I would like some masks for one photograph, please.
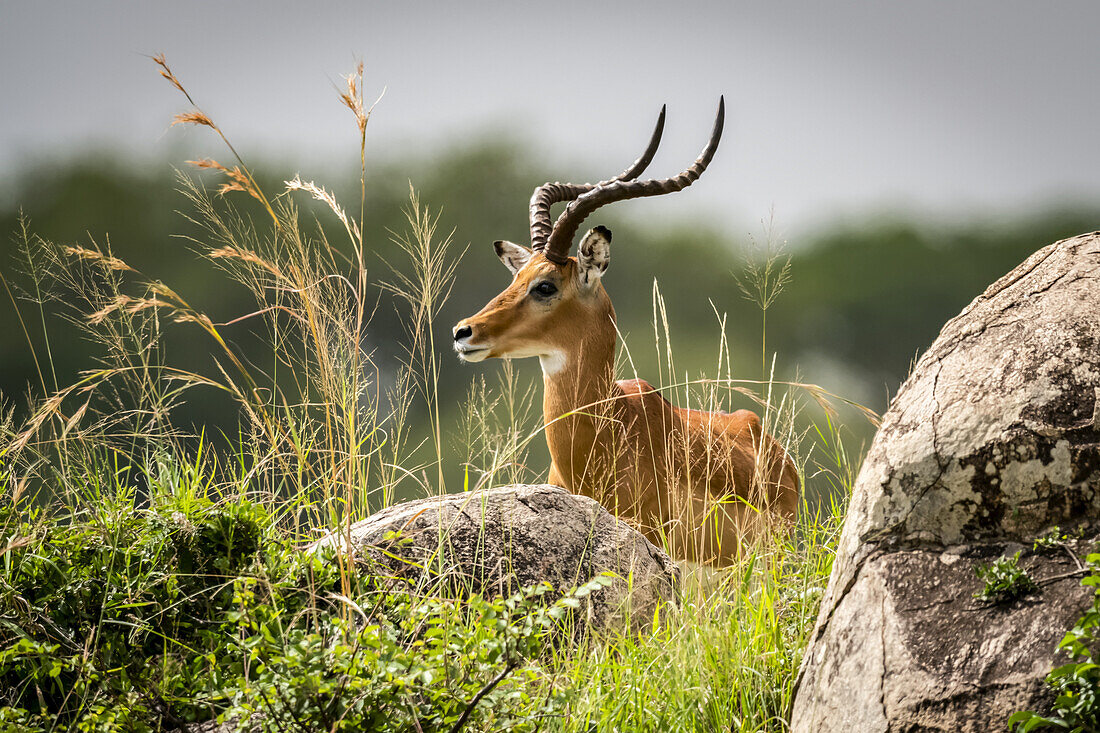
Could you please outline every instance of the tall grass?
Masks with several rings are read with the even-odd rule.
[[[589,641],[585,646],[558,659],[548,682],[576,692],[555,728],[568,731],[608,730],[785,731],[795,677],[831,569],[832,553],[845,506],[831,501],[814,509],[806,508],[793,538],[778,538],[758,544],[744,553],[736,564],[719,575],[697,574],[689,579],[679,607],[657,622],[647,634],[620,633]]]
[[[458,489],[444,482],[447,441],[457,440],[466,458],[463,489],[537,480],[528,456],[544,448],[535,392],[521,385],[508,361],[494,381],[479,377],[472,382],[460,425],[447,425],[440,403],[441,356],[433,335],[460,256],[452,235],[440,235],[437,217],[410,191],[406,230],[392,233],[404,260],[383,264],[377,277],[365,230],[366,132],[372,109],[364,104],[362,65],[346,79],[339,99],[356,117],[360,159],[359,216],[350,215],[332,191],[296,176],[274,195],[264,190],[221,128],[196,103],[162,56],[155,59],[162,75],[193,106],[175,121],[211,129],[233,161],[196,160],[197,168],[221,177],[215,191],[183,172],[178,179],[197,232],[188,245],[255,298],[253,310],[219,322],[173,286],[118,259],[108,241],[63,246],[36,237],[25,222],[16,244],[27,284],[19,320],[41,320],[48,339],[35,352],[41,395],[24,421],[6,404],[0,412],[0,476],[6,496],[0,515],[0,656],[0,723],[29,730],[165,730],[226,715],[276,730],[334,730],[371,721],[397,729],[782,730],[797,666],[830,568],[853,468],[831,411],[812,426],[800,410],[806,396],[829,407],[829,396],[817,387],[774,379],[774,360],[759,381],[735,378],[721,314],[715,374],[693,379],[677,370],[660,289],[654,288],[654,345],[659,355],[658,386],[679,405],[721,411],[748,397],[825,497],[805,497],[794,532],[764,533],[743,548],[731,569],[691,574],[679,604],[641,633],[620,629],[586,637],[578,646],[552,643],[553,627],[537,587],[510,599],[446,599],[429,583],[394,594],[339,552],[325,561],[298,550],[322,531],[348,534],[351,523],[407,496],[428,496]],[[46,325],[48,312],[60,312],[98,344],[99,362],[70,385],[56,383]],[[380,288],[404,305],[405,358],[394,374],[382,370],[370,351],[370,328]],[[188,400],[229,399],[240,409],[239,433],[219,442],[179,425],[174,415]],[[210,369],[198,371],[174,367],[164,347],[164,333],[173,328],[199,329],[210,345]],[[768,260],[748,273],[763,315],[786,282],[787,267]],[[266,368],[241,358],[229,335],[242,323],[264,332],[272,357]],[[340,239],[302,223],[301,198],[316,200],[339,223]],[[634,362],[624,347],[621,363],[628,371]]]

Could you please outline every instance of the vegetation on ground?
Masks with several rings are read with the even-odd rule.
[[[294,177],[273,196],[230,145],[231,163],[205,159],[196,165],[221,177],[217,191],[181,174],[189,248],[252,298],[243,312],[213,315],[174,283],[147,274],[114,252],[108,240],[54,243],[21,221],[16,242],[23,283],[17,321],[38,367],[29,405],[18,411],[8,394],[0,418],[0,721],[11,731],[168,731],[215,719],[245,730],[566,730],[783,730],[801,656],[825,588],[854,467],[826,392],[810,385],[774,380],[774,355],[753,359],[766,373],[735,380],[721,315],[715,372],[708,378],[686,379],[674,358],[660,289],[651,292],[660,387],[678,404],[729,410],[733,399],[754,401],[772,432],[783,437],[811,486],[794,532],[747,544],[732,569],[692,573],[680,599],[641,633],[625,628],[582,634],[572,612],[607,582],[601,575],[577,589],[537,585],[505,598],[447,591],[429,574],[408,583],[371,573],[341,554],[307,552],[310,541],[404,498],[539,478],[540,428],[530,410],[534,394],[505,364],[498,384],[476,379],[453,420],[440,393],[450,363],[435,340],[461,254],[417,195],[410,195],[385,276],[368,273],[366,134],[371,110],[363,101],[361,69],[348,79],[340,99],[356,118],[361,172],[358,200],[347,206],[321,186]],[[59,314],[90,343],[97,362],[70,383],[57,375],[53,353],[72,344],[50,336],[49,319]],[[399,360],[383,363],[373,355],[371,333],[380,290],[391,295],[405,327]],[[788,272],[781,262],[758,264],[743,282],[763,282],[762,330]],[[220,433],[193,421],[196,402],[231,406],[235,421]],[[195,103],[162,57],[161,73],[194,106],[176,121],[223,132]],[[337,232],[309,220],[299,207],[302,197],[318,201]],[[181,328],[199,335],[180,360],[167,335]],[[254,344],[245,351],[231,335],[244,324]],[[823,407],[813,420],[798,407],[806,400]]]

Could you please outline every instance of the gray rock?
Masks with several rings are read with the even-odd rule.
[[[891,404],[857,479],[829,585],[803,664],[792,712],[793,731],[1004,731],[1009,714],[1022,708],[1043,709],[1051,700],[1041,681],[1056,660],[1055,645],[1087,607],[1092,592],[1079,586],[1078,557],[1090,548],[1083,540],[1048,555],[1030,552],[1034,539],[1056,524],[1092,541],[1100,528],[1100,235],[1094,233],[1059,242],[1043,249],[994,284],[944,327]],[[979,564],[1023,548],[1022,565],[1040,585],[1040,592],[1006,605],[981,604],[972,597],[983,585],[974,572]]]
[[[597,627],[629,620],[633,628],[646,628],[660,604],[675,603],[679,585],[679,569],[665,553],[591,499],[548,485],[513,485],[397,504],[351,526],[349,532],[331,535],[316,542],[312,549],[353,547],[359,560],[379,571],[417,581],[425,573],[464,588],[490,594],[510,594],[522,587],[548,580],[557,590],[565,591],[609,570],[620,577],[587,598],[585,612],[588,623]]]

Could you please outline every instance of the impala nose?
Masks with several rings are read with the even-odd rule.
[[[469,337],[472,335],[472,328],[467,325],[465,326],[456,326],[453,332],[454,339],[456,342]]]

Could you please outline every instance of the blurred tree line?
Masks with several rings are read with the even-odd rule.
[[[1098,227],[1099,207],[1093,210],[1041,211],[1004,221],[985,219],[948,225],[888,218],[829,228],[785,247],[792,260],[791,281],[767,313],[767,349],[777,353],[777,377],[799,377],[880,411],[906,375],[915,356],[930,344],[944,323],[987,286],[1043,245]],[[155,160],[136,165],[105,154],[26,171],[8,179],[19,186],[5,198],[15,202],[0,212],[0,228],[6,244],[2,270],[13,289],[29,287],[17,254],[21,215],[29,220],[31,233],[59,243],[98,242],[150,278],[164,281],[216,321],[225,322],[255,310],[248,293],[194,253],[196,228],[186,219],[187,207],[170,164]],[[368,171],[365,237],[371,248],[375,281],[390,280],[388,263],[400,266],[401,257],[391,233],[404,231],[410,184],[439,219],[440,233],[454,232],[456,257],[469,245],[458,266],[453,294],[437,324],[436,343],[440,346],[442,404],[457,406],[466,397],[472,376],[494,374],[500,364],[461,366],[449,351],[451,325],[481,308],[510,278],[490,248],[496,238],[528,243],[527,203],[533,187],[547,180],[577,178],[576,173],[548,171],[518,143],[488,139],[411,163],[385,163]],[[632,222],[627,216],[636,203],[601,211],[589,224],[604,223],[615,232],[612,263],[605,282],[616,308],[620,326],[640,375],[657,384],[653,328],[653,282],[656,277],[666,303],[678,374],[713,376],[718,357],[718,314],[726,314],[735,375],[761,378],[761,312],[743,297],[737,284],[749,242],[695,221]],[[95,353],[76,328],[57,318],[58,304],[48,306],[49,354],[37,308],[20,302],[21,315],[46,373],[39,379],[23,329],[6,294],[0,295],[0,394],[18,409],[26,408],[20,393],[38,394],[73,381],[78,371],[95,366]],[[376,359],[386,369],[398,363],[405,338],[399,305],[381,289],[372,329]],[[166,340],[168,358],[178,366],[205,372],[212,368],[212,349],[196,327],[173,326]],[[219,398],[189,404],[182,416],[198,429],[233,431],[236,409]],[[244,321],[227,329],[240,351],[260,369],[271,364],[259,324]],[[316,182],[334,189],[349,211],[358,210],[359,182],[348,174],[327,178],[322,170]],[[342,235],[326,207],[299,197],[305,227],[322,226],[334,238]],[[283,175],[261,164],[258,178],[269,193],[281,192]],[[536,361],[517,364],[523,380],[540,379]],[[261,221],[263,215],[241,194],[237,204]],[[532,452],[544,462],[541,440]]]

